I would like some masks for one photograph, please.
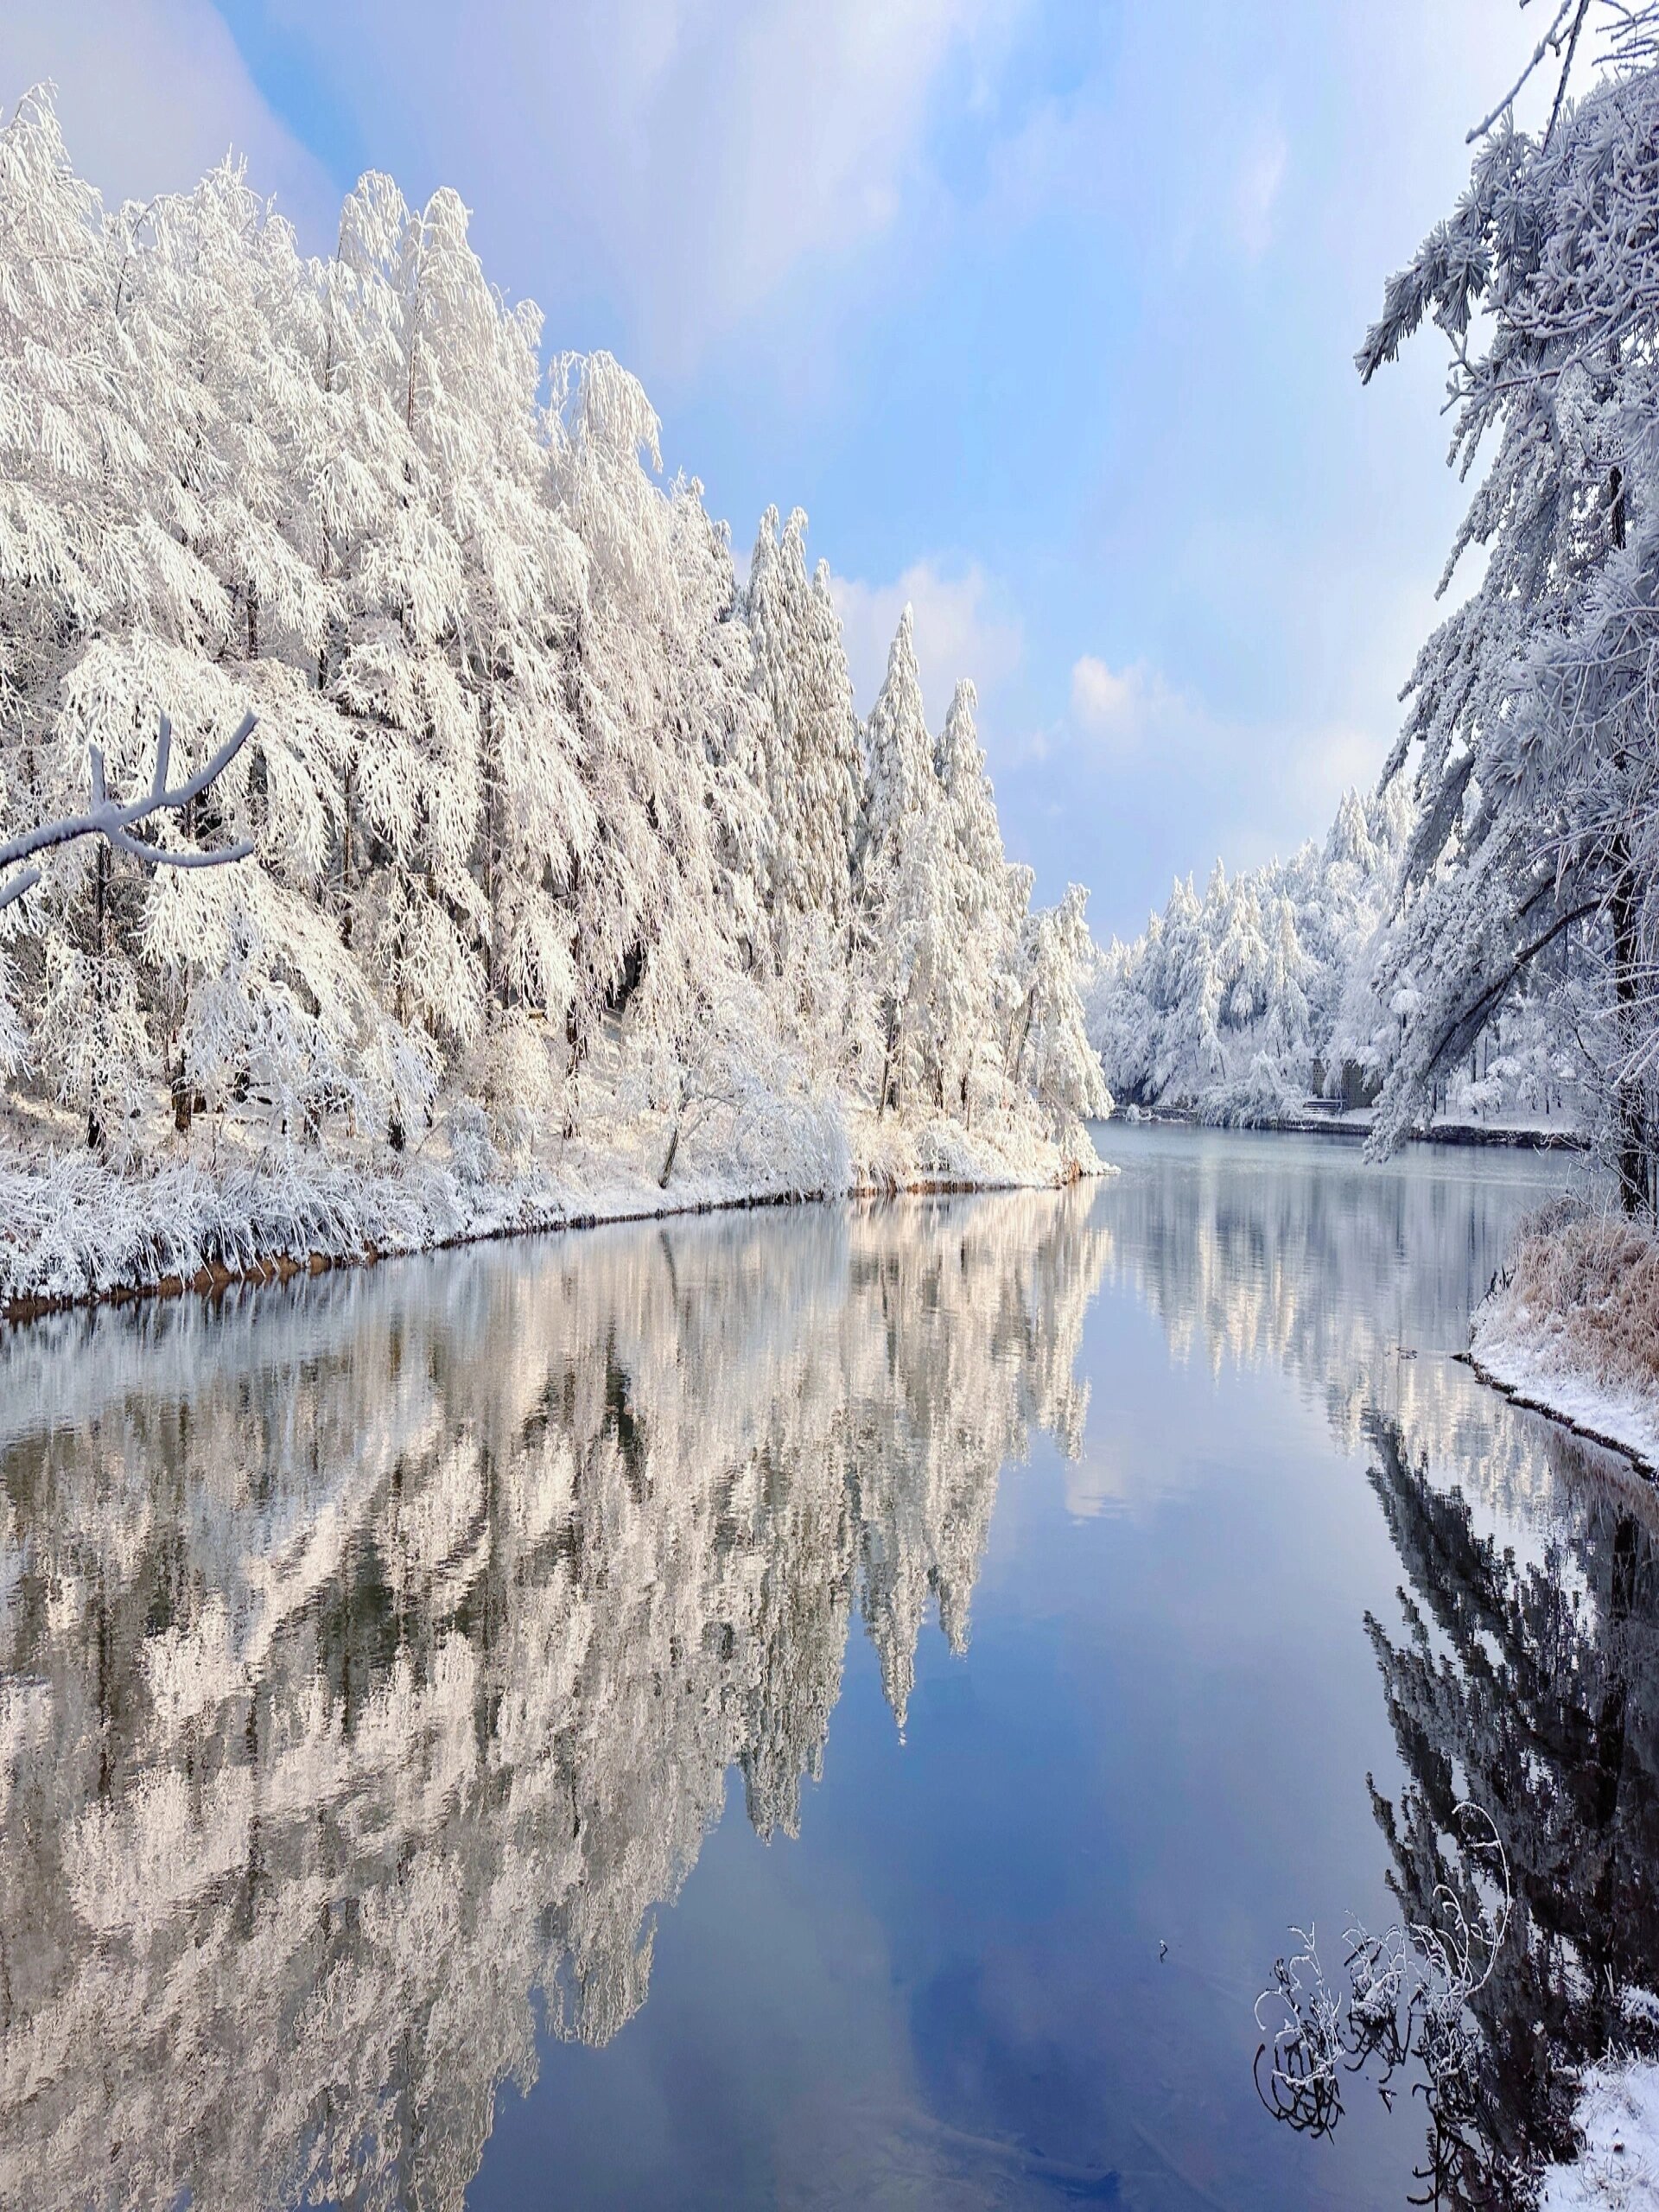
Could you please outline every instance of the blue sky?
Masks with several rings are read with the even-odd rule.
[[[50,74],[75,162],[110,198],[187,184],[232,143],[316,250],[331,245],[336,200],[364,167],[390,169],[411,200],[451,183],[474,209],[473,236],[493,282],[543,307],[550,346],[608,346],[640,374],[664,421],[665,460],[699,475],[744,553],[766,503],[806,507],[811,550],[835,570],[861,707],[868,708],[901,603],[912,600],[930,714],[941,719],[957,674],[974,675],[1010,852],[1036,867],[1041,896],[1085,882],[1097,934],[1138,930],[1175,873],[1251,863],[1322,830],[1344,785],[1375,777],[1460,504],[1445,463],[1444,362],[1433,344],[1363,391],[1351,359],[1386,276],[1452,201],[1467,169],[1464,136],[1512,79],[1535,31],[1510,0],[637,0],[448,6],[416,0],[8,0],[0,104]]]

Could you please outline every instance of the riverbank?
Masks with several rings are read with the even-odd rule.
[[[1659,2063],[1636,2058],[1594,2068],[1586,2075],[1573,2118],[1583,2143],[1579,2155],[1571,2164],[1545,2171],[1538,2212],[1643,2212],[1659,2201]]]
[[[1618,1217],[1606,1217],[1563,1205],[1547,1210],[1519,1240],[1510,1265],[1473,1316],[1470,1357],[1480,1376],[1515,1398],[1627,1453],[1649,1474],[1659,1473],[1659,1236]]]
[[[1565,1121],[1522,1117],[1500,1117],[1489,1121],[1471,1122],[1438,1116],[1408,1141],[1458,1146],[1497,1147],[1532,1150],[1585,1152],[1588,1141],[1576,1125]],[[1332,1114],[1316,1111],[1288,1117],[1278,1126],[1296,1134],[1332,1134],[1363,1140],[1370,1135],[1375,1117],[1370,1109],[1357,1109]]]
[[[1470,1358],[1477,1374],[1510,1397],[1627,1455],[1649,1478],[1659,1477],[1659,1236],[1621,1217],[1598,1215],[1562,1203],[1547,1210],[1521,1235],[1510,1266],[1473,1316]],[[1647,2056],[1606,2059],[1585,2073],[1573,2116],[1581,2146],[1570,2164],[1545,2170],[1538,2212],[1631,2212],[1659,2203],[1659,2063]],[[1653,2026],[1659,2012],[1651,1998],[1626,1996],[1626,2011]]]
[[[1425,1128],[1413,1135],[1409,1142],[1584,1152],[1588,1141],[1576,1124],[1560,1117],[1498,1116],[1490,1121],[1471,1122],[1437,1116]],[[1326,1111],[1320,1107],[1246,1123],[1212,1122],[1196,1111],[1160,1107],[1152,1109],[1132,1108],[1115,1117],[1193,1127],[1241,1127],[1278,1134],[1332,1135],[1363,1141],[1370,1133],[1376,1116],[1369,1107]]]
[[[0,1141],[0,1319],[14,1322],[77,1304],[216,1289],[499,1237],[721,1209],[899,1194],[1058,1186],[1108,1169],[1080,1126],[1058,1141],[1041,1129],[1034,1112],[996,1116],[972,1132],[944,1118],[916,1122],[873,1117],[832,1100],[799,1103],[712,1149],[688,1147],[666,1183],[662,1179],[664,1135],[656,1119],[617,1128],[606,1143],[571,1137],[535,1160],[508,1166],[478,1124],[463,1120],[405,1156],[287,1144],[255,1149],[235,1128],[198,1132],[194,1149],[180,1143],[125,1171],[67,1143],[67,1133],[41,1121],[20,1128],[16,1115]]]

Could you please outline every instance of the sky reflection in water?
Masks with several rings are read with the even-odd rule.
[[[0,2202],[454,2205],[1402,2206],[1425,2148],[1422,2109],[1357,2086],[1331,2140],[1274,2127],[1255,2095],[1251,2005],[1292,1923],[1387,1920],[1440,1876],[1457,1790],[1503,1802],[1522,1904],[1475,2133],[1524,2149],[1560,2128],[1543,2047],[1594,2048],[1619,1983],[1659,1974],[1652,1516],[1645,1502],[1451,1360],[1516,1219],[1567,1175],[1560,1159],[1438,1151],[1370,1172],[1342,1144],[1111,1128],[1120,1179],[1071,1193],[728,1216],[477,1249],[241,1299],[63,1317],[0,1339]]]

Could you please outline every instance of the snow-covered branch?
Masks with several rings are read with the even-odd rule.
[[[1466,143],[1471,144],[1484,137],[1510,108],[1549,52],[1560,53],[1565,42],[1567,52],[1551,118],[1552,128],[1562,99],[1578,40],[1592,0],[1561,0],[1548,29],[1540,40],[1516,80],[1496,106],[1466,134]]]
[[[89,747],[92,804],[86,812],[42,823],[0,845],[0,909],[23,896],[41,880],[39,868],[22,865],[37,853],[92,836],[102,836],[113,848],[148,862],[183,868],[218,867],[246,858],[255,849],[250,839],[211,850],[170,849],[135,836],[130,833],[162,810],[180,811],[205,793],[232,763],[257,725],[257,716],[247,713],[232,734],[203,766],[175,788],[167,787],[172,735],[170,720],[163,711],[160,717],[155,768],[149,790],[130,802],[116,801],[107,795],[104,753],[97,744]]]

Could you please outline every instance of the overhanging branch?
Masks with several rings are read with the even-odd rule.
[[[1478,1034],[1488,1014],[1528,965],[1575,921],[1589,918],[1599,911],[1599,901],[1591,900],[1583,903],[1557,918],[1546,931],[1516,955],[1503,976],[1470,1007],[1459,1014],[1443,1033],[1427,1064],[1430,1071],[1439,1066],[1448,1050]]]
[[[225,865],[249,856],[255,849],[249,840],[213,851],[174,851],[137,838],[130,832],[161,810],[179,810],[204,793],[232,761],[257,725],[257,716],[246,713],[235,732],[203,766],[176,788],[166,787],[171,744],[170,719],[161,714],[155,768],[149,792],[126,804],[111,801],[106,792],[104,755],[99,746],[89,747],[92,805],[86,813],[42,824],[0,846],[0,871],[16,867],[39,852],[92,835],[104,836],[112,847],[149,862],[180,868],[204,868]],[[0,909],[27,894],[40,880],[40,868],[29,867],[0,884]]]

